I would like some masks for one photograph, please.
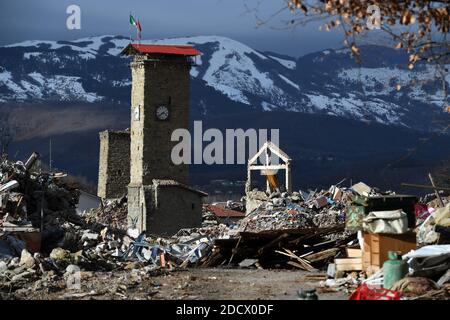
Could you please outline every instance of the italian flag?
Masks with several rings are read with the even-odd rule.
[[[129,18],[130,20],[130,24],[134,26],[137,26],[137,23],[133,16],[130,14]]]
[[[136,19],[130,14],[129,18],[130,22],[131,25],[136,27],[138,35],[137,34],[139,41],[141,37],[141,35],[142,28],[139,19],[136,22]]]
[[[141,33],[142,29],[139,19],[136,21],[134,17],[130,14],[129,20],[130,18],[130,24],[136,27]]]

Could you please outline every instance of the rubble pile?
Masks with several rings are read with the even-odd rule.
[[[1,201],[0,224],[2,228],[0,232],[0,293],[21,290],[26,283],[34,283],[34,290],[49,290],[52,284],[63,283],[77,271],[89,272],[127,270],[140,270],[145,273],[167,270],[195,265],[199,259],[210,254],[214,237],[225,237],[229,229],[224,225],[218,224],[212,227],[185,230],[181,230],[171,238],[155,238],[137,234],[131,229],[127,235],[126,224],[127,203],[126,197],[105,202],[104,206],[82,215],[77,214],[75,208],[78,201],[78,193],[77,186],[64,181],[64,175],[44,173],[34,170],[31,163],[13,162],[3,159],[0,165],[0,197]],[[37,155],[30,158],[37,159]]]
[[[79,271],[90,272],[130,271],[148,275],[163,273],[190,267],[238,266],[242,268],[290,268],[310,271],[327,270],[329,278],[323,281],[321,290],[349,290],[362,285],[382,282],[378,274],[367,278],[361,263],[361,240],[357,235],[357,230],[350,228],[353,222],[365,229],[371,223],[366,218],[360,221],[357,208],[366,209],[379,203],[402,206],[413,198],[406,196],[396,196],[393,192],[382,193],[361,183],[348,188],[332,186],[327,190],[291,193],[252,191],[248,192],[243,202],[228,202],[203,206],[203,227],[179,230],[174,236],[165,238],[146,235],[134,229],[126,229],[127,197],[104,201],[101,207],[79,215],[74,210],[78,199],[77,186],[64,181],[64,175],[44,173],[32,170],[34,155],[25,163],[3,160],[0,165],[0,222],[2,228],[0,234],[0,293],[19,291],[28,283],[34,283],[33,290],[51,290],[52,283],[64,283]],[[448,247],[440,246],[447,239],[443,235],[449,226],[450,203],[443,208],[436,205],[434,197],[428,196],[428,203],[416,203],[413,210],[417,219],[418,242],[424,245],[438,245],[439,258],[428,258],[430,250],[425,252],[427,268],[418,251],[412,254],[414,258],[410,264],[414,271],[412,275],[432,277],[433,294],[438,297],[446,294],[443,287],[450,279],[449,273],[444,272],[449,263]],[[414,279],[397,286],[398,290],[411,291]],[[351,250],[359,252],[357,256],[350,255]],[[249,212],[241,219],[244,208]]]
[[[212,210],[206,205],[205,204],[202,208],[202,225],[203,227],[214,226],[219,224],[219,220],[218,218]]]
[[[3,158],[0,165],[0,224],[2,228],[0,232],[0,242],[4,248],[3,254],[8,256],[12,246],[14,253],[20,256],[21,252],[19,242],[23,241],[29,247],[36,251],[43,251],[52,246],[66,235],[66,231],[71,230],[76,226],[84,224],[77,215],[75,208],[78,202],[79,192],[75,184],[65,179],[66,174],[41,172],[39,168],[33,168],[39,155],[34,152],[25,163],[19,161],[13,162]]]
[[[88,221],[93,222],[97,222],[117,229],[126,230],[127,224],[127,196],[122,197],[117,199],[105,199],[102,204],[99,208],[93,209],[86,213],[83,217]]]
[[[269,195],[264,192],[255,190],[248,193],[246,197],[246,201],[256,202],[257,206],[240,221],[240,230],[256,232],[266,230],[274,230],[300,228],[317,228],[335,226],[345,222],[345,215],[344,210],[350,201],[351,197],[356,193],[350,189],[331,186],[329,190],[323,190],[319,192],[314,191],[306,192],[301,191],[290,194],[286,193],[275,192]]]
[[[14,222],[21,223],[32,222],[35,227],[39,226],[41,208],[47,212],[55,212],[67,210],[74,210],[78,200],[79,194],[77,190],[77,186],[64,180],[65,174],[50,174],[31,170],[40,155],[33,153],[26,163],[20,161],[14,162],[5,159],[1,159],[0,168],[0,214],[3,218],[3,222]]]

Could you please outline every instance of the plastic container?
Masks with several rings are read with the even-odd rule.
[[[393,291],[388,289],[380,288],[377,286],[370,286],[364,283],[360,286],[349,296],[349,300],[401,300],[401,292]]]
[[[402,279],[407,275],[408,271],[408,264],[404,261],[399,258],[398,252],[394,251],[388,251],[388,260],[384,262],[383,267],[383,288],[389,289],[398,281]]]

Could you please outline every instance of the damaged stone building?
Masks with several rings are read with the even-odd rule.
[[[109,199],[123,197],[127,192],[127,186],[130,180],[130,131],[118,131],[106,130],[99,133],[100,139],[99,174],[98,181],[98,189],[97,194],[99,197]]]
[[[112,139],[115,133],[109,132],[101,146],[107,149],[100,152],[99,195],[106,198],[127,187],[128,203],[128,227],[144,231],[149,234],[170,235],[182,228],[201,226],[202,206],[202,199],[206,194],[188,186],[189,164],[174,164],[171,158],[172,149],[177,142],[171,140],[172,132],[177,129],[189,129],[189,105],[190,77],[189,72],[195,56],[201,53],[192,46],[164,45],[150,45],[130,44],[122,51],[122,55],[133,56],[131,64],[132,78],[131,105],[131,122],[129,136],[129,149],[128,158],[124,159],[126,153],[112,159],[119,148],[117,139]],[[120,180],[115,179],[121,170],[126,169],[124,163],[128,165],[128,176]]]

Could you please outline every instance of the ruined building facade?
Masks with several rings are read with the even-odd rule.
[[[127,189],[130,179],[130,131],[118,131],[106,130],[99,133],[100,141],[99,170],[97,195],[102,198],[118,198],[127,194]]]

